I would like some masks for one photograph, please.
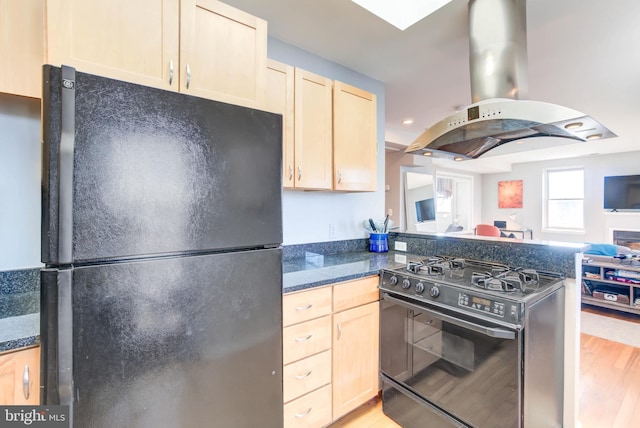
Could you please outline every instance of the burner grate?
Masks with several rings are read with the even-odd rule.
[[[520,291],[524,292],[528,289],[537,287],[539,283],[539,274],[535,270],[518,268],[513,269],[509,268],[497,268],[487,272],[473,272],[471,278],[471,283],[475,286],[489,290],[509,292]]]
[[[420,274],[421,273],[434,276],[441,275],[448,271],[464,270],[466,263],[464,259],[447,256],[436,256],[434,257],[430,257],[421,261],[415,262],[409,262],[406,267],[407,270],[416,274]]]

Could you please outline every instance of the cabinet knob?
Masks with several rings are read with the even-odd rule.
[[[171,59],[170,62],[169,79],[169,85],[172,85],[173,79],[174,69],[173,65],[173,61]]]
[[[338,335],[337,340],[340,340],[342,332],[342,329],[340,324],[339,322],[337,323]]]
[[[292,180],[293,176],[293,168],[290,164],[289,166],[289,180]]]
[[[189,89],[190,85],[190,77],[191,73],[189,64],[187,64],[186,67],[186,75],[187,73],[186,80],[186,88]]]
[[[23,392],[25,400],[28,400],[29,398],[30,393],[29,389],[29,367],[30,366],[26,365],[25,366],[23,374]]]
[[[338,175],[337,182],[340,183],[341,183],[342,179],[341,171],[338,171]]]
[[[298,166],[298,180],[301,180],[302,172],[301,166]]]

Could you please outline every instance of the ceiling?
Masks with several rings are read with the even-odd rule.
[[[455,0],[402,32],[349,0],[224,0],[224,2],[267,20],[270,36],[335,62],[385,83],[385,139],[388,150],[403,149],[427,128],[471,102],[469,63],[467,0]],[[478,159],[460,162],[433,159],[434,164],[444,167],[483,173],[509,171],[513,163],[640,150],[640,55],[640,24],[640,3],[636,0],[618,0],[614,3],[598,0],[530,0],[527,5],[528,99],[559,104],[590,115],[617,134],[618,138],[575,143],[565,139],[529,139],[520,144],[510,143],[491,151]],[[415,122],[409,126],[401,124],[407,117]]]

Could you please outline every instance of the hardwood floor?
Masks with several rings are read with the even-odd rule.
[[[579,417],[583,428],[630,428],[640,426],[640,349],[586,334],[581,334],[580,378],[579,392]],[[375,398],[330,426],[332,428],[393,428],[400,427],[383,413],[380,398]],[[604,315],[611,316],[640,324],[640,316],[587,306],[583,310]]]
[[[401,427],[383,413],[381,399],[376,397],[331,425],[330,428],[398,428]]]

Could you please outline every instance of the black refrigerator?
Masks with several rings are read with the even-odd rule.
[[[282,219],[281,196],[282,117],[274,114],[83,73],[70,67],[43,67],[43,165],[41,307],[41,342],[42,348],[41,403],[69,405],[73,427],[226,427],[281,427],[283,418],[282,385]]]

